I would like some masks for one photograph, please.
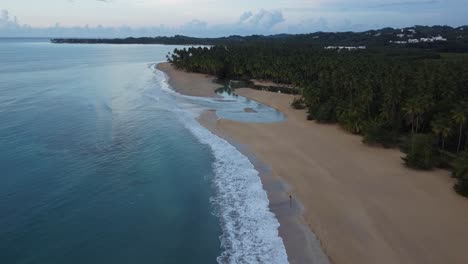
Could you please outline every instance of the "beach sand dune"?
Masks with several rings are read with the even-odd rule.
[[[290,107],[293,96],[243,88],[237,89],[236,93],[273,107],[283,112],[287,118],[284,122],[267,124],[245,123],[213,118],[213,114],[206,115],[200,119],[202,123],[213,131],[243,146],[257,158],[271,168],[272,177],[284,180],[290,187],[294,199],[298,199],[304,207],[303,219],[320,240],[325,251],[333,263],[367,263],[371,264],[398,263],[445,263],[464,264],[468,263],[468,200],[456,194],[452,189],[453,181],[448,172],[443,170],[425,171],[417,171],[406,168],[402,163],[400,150],[369,147],[361,142],[361,137],[347,133],[335,125],[325,125],[306,120],[306,111],[295,110]],[[191,77],[182,72],[174,73],[169,77],[190,79],[188,89],[198,89],[194,82],[200,81],[200,76]],[[282,232],[289,256],[295,258],[294,244],[287,243],[294,240],[292,233]],[[172,80],[172,84],[182,83]]]

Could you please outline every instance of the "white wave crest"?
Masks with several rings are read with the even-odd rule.
[[[224,251],[218,258],[218,263],[288,263],[286,251],[282,239],[278,233],[279,223],[275,216],[269,209],[269,201],[258,174],[250,160],[225,140],[213,134],[202,126],[191,116],[181,112],[180,117],[185,125],[198,139],[201,143],[209,145],[215,157],[213,167],[215,175],[213,182],[215,190],[215,196],[212,200],[216,208],[217,213],[220,220],[223,233],[221,237],[221,245]]]
[[[222,230],[221,241],[222,253],[217,259],[217,263],[272,263],[279,264],[288,263],[287,253],[282,239],[277,231],[280,225],[274,214],[269,209],[269,201],[258,172],[248,158],[225,140],[217,136],[196,122],[197,113],[176,107],[170,110],[175,112],[185,126],[203,144],[209,145],[215,158],[213,166],[214,175],[213,184],[216,193],[212,200],[216,214],[219,218]],[[156,71],[161,89],[173,95],[189,97],[176,92],[169,86],[166,75],[160,71]],[[207,100],[207,98],[197,98],[197,100]]]

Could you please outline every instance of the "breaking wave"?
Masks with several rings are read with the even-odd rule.
[[[258,173],[248,158],[242,154],[233,146],[223,139],[215,135],[198,123],[196,119],[197,114],[180,108],[172,108],[182,122],[201,143],[209,146],[215,158],[213,165],[214,176],[213,183],[215,194],[212,198],[216,216],[219,218],[222,230],[221,241],[222,253],[217,259],[218,263],[288,263],[287,255],[282,239],[277,231],[280,225],[274,214],[269,209],[269,201]],[[173,95],[176,94],[169,86],[165,75],[158,71],[159,82],[161,89]],[[201,101],[207,98],[200,98]]]

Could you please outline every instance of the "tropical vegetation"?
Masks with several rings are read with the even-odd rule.
[[[301,97],[293,101],[293,106],[299,108],[307,107],[309,118],[320,122],[337,123],[352,133],[362,134],[365,143],[382,145],[386,147],[405,145],[407,155],[404,159],[409,168],[430,169],[436,166],[452,168],[456,155],[467,149],[468,87],[468,58],[465,54],[441,53],[435,49],[395,48],[390,47],[351,51],[327,50],[292,40],[280,42],[262,43],[257,42],[231,43],[209,47],[195,47],[179,49],[168,55],[168,60],[177,67],[188,71],[205,73],[215,75],[222,79],[248,80],[253,79],[265,79],[280,83],[291,85],[300,89]],[[460,179],[457,190],[463,190],[467,187],[465,176],[456,176]],[[463,194],[468,192],[458,191]]]

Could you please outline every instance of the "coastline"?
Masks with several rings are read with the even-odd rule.
[[[292,203],[290,204],[289,194],[291,193],[291,187],[282,179],[274,176],[270,166],[257,158],[247,145],[243,145],[219,130],[217,126],[218,117],[215,110],[208,110],[203,112],[197,120],[204,127],[217,136],[227,141],[245,156],[249,159],[259,173],[260,179],[268,197],[270,210],[274,213],[280,225],[278,229],[279,235],[282,239],[287,252],[289,263],[306,263],[325,264],[330,263],[320,244],[317,237],[310,229],[304,218],[304,207],[297,198],[293,195]],[[219,86],[213,83],[214,78],[201,74],[181,72],[175,69],[167,63],[160,63],[156,65],[156,69],[164,72],[168,77],[168,82],[175,91],[184,95],[203,97],[219,97],[214,93]],[[249,109],[243,109],[247,112],[256,112]]]
[[[215,79],[214,77],[205,75],[204,74],[184,72],[180,74],[181,72],[173,67],[168,63],[158,63],[155,68],[165,73],[165,74],[169,76],[168,81],[169,85],[173,88],[178,92],[182,94],[190,96],[209,97],[217,97],[214,91],[222,86],[222,85],[214,83]]]
[[[198,120],[199,123],[213,133],[227,141],[248,158],[258,172],[264,188],[268,196],[270,209],[275,215],[280,224],[278,230],[286,249],[288,255],[288,259],[291,264],[298,263],[308,263],[323,264],[330,263],[328,257],[325,253],[320,242],[317,237],[310,228],[304,217],[304,206],[297,198],[289,199],[289,195],[294,196],[290,186],[282,179],[274,176],[271,166],[258,159],[250,149],[248,145],[244,145],[236,141],[231,137],[221,131],[217,125],[219,119],[215,111],[208,110],[202,113]]]
[[[404,167],[401,161],[402,154],[397,150],[372,147],[362,144],[360,137],[348,134],[335,125],[322,125],[306,120],[306,111],[294,110],[289,106],[293,96],[239,88],[236,93],[278,109],[286,115],[287,119],[283,123],[265,124],[242,123],[228,120],[200,117],[200,123],[238,144],[243,146],[261,162],[271,166],[271,179],[278,179],[287,183],[294,198],[302,202],[304,209],[303,214],[306,223],[322,242],[323,247],[333,263],[468,263],[468,256],[465,252],[465,246],[468,241],[468,229],[465,224],[468,214],[468,201],[451,191],[452,180],[446,171],[438,170],[428,172],[411,170]],[[292,246],[288,244],[288,234],[282,233],[289,256],[294,259],[296,252],[291,253]],[[274,210],[275,200],[271,199],[270,207]],[[281,215],[276,213],[282,226]],[[186,75],[180,71],[178,75]]]

